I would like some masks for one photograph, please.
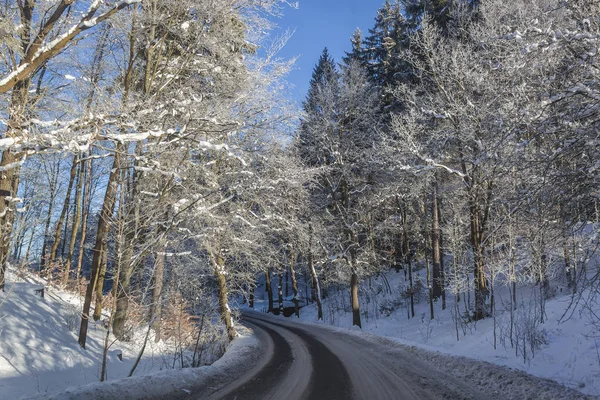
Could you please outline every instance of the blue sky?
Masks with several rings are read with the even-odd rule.
[[[284,58],[299,56],[295,69],[288,77],[288,81],[295,86],[291,91],[292,98],[300,103],[304,99],[313,69],[324,47],[327,47],[336,61],[340,62],[344,52],[350,49],[350,37],[358,26],[366,34],[369,28],[372,28],[377,11],[386,0],[299,0],[299,9],[285,8],[285,15],[275,21],[278,25],[280,32],[288,29],[296,31],[279,55]]]

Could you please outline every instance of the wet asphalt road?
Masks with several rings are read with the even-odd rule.
[[[376,400],[459,399],[486,399],[490,398],[457,379],[442,373],[405,350],[371,342],[362,338],[314,325],[302,325],[289,320],[258,313],[245,313],[241,322],[255,331],[264,346],[264,355],[259,363],[247,374],[213,394],[209,399],[254,400],[294,400],[298,399],[323,400],[354,399]]]

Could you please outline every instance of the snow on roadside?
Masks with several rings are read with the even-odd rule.
[[[239,336],[231,343],[224,356],[211,365],[197,368],[190,368],[175,370],[166,370],[144,375],[125,378],[103,383],[99,382],[77,387],[72,387],[62,392],[51,395],[39,395],[28,398],[35,399],[62,400],[92,398],[97,400],[128,399],[178,399],[183,395],[196,396],[201,395],[205,397],[216,391],[222,385],[232,381],[247,371],[250,367],[254,365],[262,353],[259,340],[250,330],[244,327],[239,327]]]
[[[17,398],[21,396],[54,392],[75,385],[81,385],[99,380],[105,332],[102,322],[90,322],[86,350],[82,349],[77,342],[82,304],[82,297],[47,286],[45,281],[33,276],[27,276],[22,280],[10,274],[7,278],[6,292],[0,294],[0,389],[6,398]],[[109,380],[127,375],[138,353],[140,342],[137,337],[141,332],[137,332],[132,343],[114,342],[110,348],[107,357],[107,375]],[[140,374],[165,367],[165,358],[168,353],[163,343],[155,344],[152,340],[135,374]],[[43,298],[35,291],[45,286]]]
[[[174,356],[172,346],[164,342],[155,343],[151,334],[142,358],[132,378],[122,379],[127,377],[142,345],[147,328],[141,327],[135,331],[131,342],[113,341],[107,355],[107,382],[99,383],[103,349],[106,332],[102,321],[90,322],[85,350],[80,347],[77,341],[83,299],[77,295],[46,286],[46,282],[34,276],[27,276],[21,279],[9,273],[7,277],[6,292],[0,292],[0,388],[1,398],[17,398],[32,396],[43,398],[71,387],[90,384],[88,389],[70,389],[59,398],[80,397],[89,390],[90,398],[99,398],[98,393],[107,390],[113,395],[106,398],[116,398],[110,388],[131,387],[135,381],[144,388],[131,388],[130,399],[138,395],[148,398],[145,389],[161,386],[175,390],[199,387],[202,380],[207,382],[214,381],[225,370],[235,371],[236,358],[244,354],[245,359],[251,359],[252,354],[257,353],[258,340],[247,331],[230,346],[227,357],[218,361],[209,368],[201,368],[193,372],[186,370],[173,370]],[[35,290],[45,287],[45,297],[41,297]],[[151,378],[143,376],[150,373],[157,374]],[[147,383],[151,379],[153,387]]]
[[[462,356],[445,354],[439,351],[435,351],[405,344],[393,339],[385,338],[357,330],[349,330],[348,334],[355,335],[375,343],[380,343],[390,347],[400,347],[414,354],[421,360],[426,361],[440,371],[457,378],[472,385],[493,398],[499,398],[503,400],[520,400],[524,399],[537,400],[549,400],[560,399],[565,400],[594,399],[598,396],[585,395],[575,390],[562,385],[552,380],[537,377],[518,370],[503,366]]]

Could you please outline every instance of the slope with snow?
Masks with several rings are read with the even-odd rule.
[[[200,372],[187,372],[177,375],[180,370],[172,370],[175,354],[168,343],[163,342],[155,343],[151,335],[141,360],[132,378],[125,379],[126,383],[118,383],[120,378],[127,377],[137,357],[147,330],[144,326],[135,331],[132,342],[118,342],[111,335],[107,361],[107,382],[99,383],[106,330],[103,326],[106,320],[90,324],[85,351],[79,346],[77,338],[83,299],[77,295],[68,293],[46,285],[45,281],[29,274],[22,279],[9,274],[5,292],[0,294],[0,392],[3,398],[18,398],[24,396],[45,395],[65,390],[69,387],[91,384],[87,389],[73,389],[70,393],[90,394],[97,399],[100,392],[108,393],[109,398],[115,398],[115,388],[131,387],[135,394],[135,382],[139,383],[138,392],[143,393],[169,387],[166,383],[170,378],[177,387],[179,382],[208,375],[216,373],[206,367],[195,370]],[[247,350],[253,348],[252,338],[240,341],[236,346]],[[148,378],[143,376],[151,373],[160,374],[152,380],[155,386],[148,386]],[[41,297],[35,290],[45,286],[45,297]]]

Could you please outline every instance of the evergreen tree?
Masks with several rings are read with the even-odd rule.
[[[346,66],[350,64],[354,61],[358,62],[361,66],[366,67],[367,63],[367,56],[366,52],[363,47],[363,35],[361,30],[358,27],[354,32],[350,40],[351,42],[351,48],[352,48],[350,52],[345,52],[346,56],[342,58],[343,62]]]
[[[365,39],[363,48],[366,59],[367,74],[372,83],[378,88],[382,97],[384,106],[391,105],[392,99],[390,88],[410,78],[410,68],[402,56],[403,51],[407,48],[410,30],[410,25],[402,14],[399,2],[392,3],[388,0],[378,11],[373,28],[369,29],[369,34]]]
[[[479,2],[475,0],[402,0],[402,7],[407,20],[413,29],[419,29],[421,22],[426,15],[430,17],[435,24],[442,29],[446,35],[448,31],[448,25],[452,23],[453,17],[451,12],[459,6],[465,6],[470,10],[474,10]]]
[[[429,15],[438,25],[445,27],[450,18],[450,12],[453,1],[449,0],[403,0],[403,6],[407,20],[415,27],[419,25],[425,15]]]
[[[338,96],[339,90],[339,74],[336,67],[335,62],[328,51],[325,47],[314,69],[306,99],[303,103],[303,109],[307,117],[301,121],[298,137],[301,159],[307,165],[322,165],[328,163],[326,155],[322,149],[318,147],[314,137],[314,130],[309,128],[309,120],[314,119],[327,119],[333,117],[334,110],[329,102],[323,100]]]
[[[318,101],[318,93],[329,88],[334,89],[338,86],[338,74],[334,60],[330,55],[326,46],[313,70],[309,88],[306,99],[303,103],[303,108],[305,112],[321,112],[321,108]]]

